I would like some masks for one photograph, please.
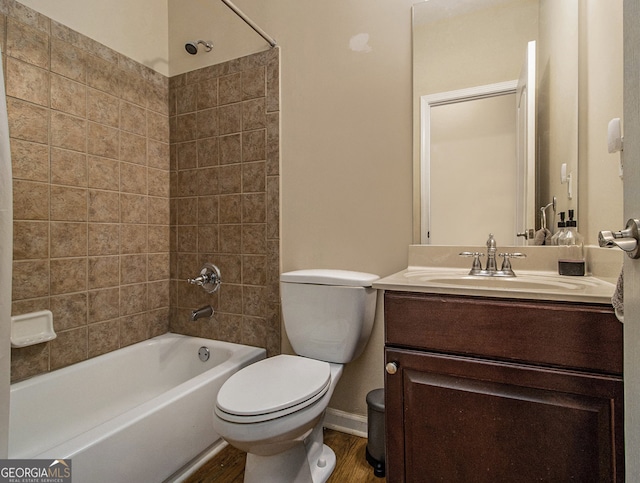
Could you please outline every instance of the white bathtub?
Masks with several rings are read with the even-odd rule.
[[[106,482],[162,482],[221,438],[213,431],[212,416],[216,395],[224,381],[241,368],[265,357],[265,349],[173,334],[167,334],[64,368],[11,385],[9,437],[9,458],[72,459],[73,481],[81,483]],[[210,358],[205,363],[200,360],[198,351],[203,345],[210,350]]]

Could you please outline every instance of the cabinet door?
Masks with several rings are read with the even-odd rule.
[[[623,482],[623,386],[621,378],[414,351],[386,348],[386,360],[399,366],[397,372],[386,376],[387,469],[388,482],[524,482]]]

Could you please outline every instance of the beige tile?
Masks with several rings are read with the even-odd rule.
[[[85,117],[87,113],[86,104],[86,86],[83,84],[60,75],[52,74],[51,79],[51,109],[58,110],[79,117]]]
[[[88,120],[116,128],[120,127],[120,102],[118,98],[96,89],[89,88],[87,91],[87,116]]]
[[[142,76],[134,72],[127,72],[121,71],[121,80],[122,98],[127,101],[138,105],[142,107],[147,107],[147,95],[146,90],[147,84]]]
[[[260,97],[264,97],[266,94],[266,71],[264,66],[253,69],[247,70],[242,73],[242,81],[243,99],[250,99]]]
[[[181,198],[177,199],[177,223],[180,225],[196,225],[198,222],[198,197],[189,197],[187,198]]]
[[[269,176],[267,179],[267,216],[267,239],[279,239],[279,219],[280,221],[279,208],[280,199],[279,192],[279,177],[275,176]]]
[[[120,257],[120,284],[131,284],[145,282],[147,281],[147,254],[137,254],[135,255],[124,255]]]
[[[34,143],[13,138],[10,142],[11,147],[12,169],[13,178],[27,180],[49,182],[49,147],[46,145]]]
[[[11,349],[11,382],[15,382],[47,371],[49,368],[49,344],[38,344],[19,349]]]
[[[265,98],[259,98],[251,100],[242,103],[242,122],[243,130],[252,130],[261,129],[266,127],[266,123]]]
[[[216,256],[216,264],[224,275],[224,283],[238,284],[242,283],[242,255],[223,255],[221,254]]]
[[[81,187],[86,187],[88,183],[87,163],[86,154],[75,151],[65,150],[57,148],[51,148],[51,182],[57,184]]]
[[[148,310],[153,310],[169,306],[169,287],[170,283],[168,279],[156,282],[150,283],[148,285]]]
[[[220,164],[236,164],[241,162],[242,158],[242,153],[241,134],[234,134],[226,136],[222,136],[218,138],[220,160]]]
[[[222,195],[219,197],[220,211],[220,223],[228,224],[229,223],[242,223],[242,196],[238,194],[233,194],[231,195]]]
[[[12,290],[12,301],[33,298],[49,296],[50,272],[50,264],[48,260],[39,260],[37,261],[13,261],[13,267]]]
[[[245,223],[262,223],[266,222],[266,193],[252,193],[242,195],[242,221]]]
[[[143,136],[146,136],[147,131],[146,110],[140,106],[127,102],[121,100],[120,108],[121,129],[136,134]]]
[[[56,295],[82,291],[86,290],[87,270],[87,258],[66,258],[64,259],[56,259],[50,261],[51,278],[50,285],[50,290],[52,295]]]
[[[87,234],[87,223],[75,223],[51,222],[50,226],[51,234],[51,258],[72,257],[81,257],[87,255],[87,245],[88,241]]]
[[[160,169],[170,170],[170,147],[168,142],[160,142],[149,139],[147,141],[147,162],[148,166]]]
[[[266,254],[266,224],[242,224],[242,254]]]
[[[54,327],[55,331],[61,331],[82,326],[87,324],[87,313],[88,307],[87,292],[72,294],[51,297],[51,304],[50,309],[53,313]]]
[[[165,115],[169,115],[168,79],[163,76],[163,80],[156,83],[152,81],[148,83],[147,92],[147,107],[151,110]]]
[[[219,198],[216,196],[202,196],[198,197],[197,206],[197,222],[200,224],[211,224],[218,223],[219,218],[218,214],[219,202]]]
[[[195,196],[199,194],[198,192],[199,170],[194,169],[192,170],[184,170],[178,172],[177,187],[177,196]]]
[[[238,285],[229,283],[224,283],[219,290],[220,295],[219,310],[223,312],[235,314],[242,314],[242,295],[243,289],[242,285]]]
[[[88,292],[89,302],[88,318],[89,323],[118,318],[119,314],[119,287],[116,287]]]
[[[197,252],[198,238],[197,240],[198,227],[194,225],[183,225],[178,227],[178,251],[183,252],[190,252],[194,253]]]
[[[169,269],[170,261],[170,257],[169,253],[150,253],[148,256],[148,280],[153,281],[169,279],[170,277]]]
[[[119,190],[120,182],[120,165],[119,161],[106,158],[102,158],[93,156],[88,156],[88,187],[107,190]]]
[[[280,67],[278,58],[273,60],[274,61],[269,62],[266,68],[266,90],[267,112],[275,112],[280,110]]]
[[[164,197],[168,198],[170,195],[170,176],[169,171],[149,168],[147,172],[148,178],[148,195],[153,196]]]
[[[86,189],[52,185],[51,188],[51,220],[64,221],[87,221],[88,194]]]
[[[210,167],[206,168],[199,168],[198,185],[197,189],[199,195],[207,196],[208,195],[214,195],[219,193],[219,167]]]
[[[7,97],[7,104],[9,127],[9,131],[12,138],[44,144],[48,144],[49,134],[49,114],[47,109],[11,97]]]
[[[19,60],[8,57],[6,67],[6,95],[14,97],[46,107],[49,107],[49,72],[43,69]]]
[[[83,119],[54,111],[51,111],[51,145],[54,146],[82,152],[86,152],[87,138],[87,122]]]
[[[244,193],[266,192],[266,163],[261,161],[259,162],[255,162],[243,163],[242,168],[242,189]]]
[[[14,220],[49,220],[49,185],[42,183],[37,183],[28,181],[14,180],[13,185],[13,212]]]
[[[139,284],[120,286],[120,315],[124,316],[141,313],[147,310],[148,306],[147,295],[147,283],[141,283]]]
[[[197,141],[188,141],[190,142],[180,143],[176,145],[177,161],[177,170],[193,169],[198,166],[197,151]]]
[[[168,197],[157,198],[153,197],[149,197],[148,218],[148,223],[151,224],[170,225],[170,214],[169,209],[170,203]]]
[[[218,104],[218,78],[213,78],[201,82],[197,84],[197,109],[205,109],[217,106]]]
[[[118,286],[120,279],[120,256],[105,256],[103,257],[90,257],[88,260],[88,290]]]
[[[120,166],[120,170],[121,180],[120,189],[122,192],[142,194],[146,194],[148,189],[147,186],[147,168],[144,166],[123,162]]]
[[[243,162],[262,160],[266,160],[266,131],[262,129],[261,130],[242,132],[242,158]]]
[[[147,138],[123,131],[120,134],[120,158],[121,160],[145,166],[147,162]]]
[[[92,122],[89,121],[87,131],[87,152],[90,154],[114,159],[118,159],[119,153],[119,130],[115,128]]]
[[[82,327],[58,333],[57,338],[50,342],[50,365],[52,370],[67,366],[87,359],[87,327]]]
[[[140,315],[121,317],[119,321],[120,325],[120,337],[121,346],[126,346],[145,340],[148,336],[148,322],[146,314],[138,314]]]
[[[88,236],[89,240],[88,244],[89,248],[89,255],[117,255],[120,251],[120,224],[94,223],[89,223],[88,232]]]
[[[147,226],[144,225],[121,224],[120,245],[121,254],[143,253],[147,251]]]
[[[119,319],[115,319],[109,321],[91,324],[88,328],[88,353],[89,357],[94,357],[119,349]]]
[[[51,41],[51,71],[66,77],[82,83],[86,83],[86,54],[79,48],[61,40],[53,38]]]
[[[120,198],[120,215],[121,223],[141,223],[143,224],[147,223],[148,213],[148,201],[147,196],[141,195],[121,193]]]
[[[242,227],[238,224],[221,224],[219,227],[219,231],[220,253],[227,253],[236,254],[241,253],[242,245]]]
[[[87,85],[94,88],[113,95],[120,96],[119,70],[114,64],[98,57],[94,55],[87,55],[86,59],[87,73]]]
[[[242,170],[241,165],[234,164],[236,165],[223,165],[219,167],[219,194],[227,194],[240,193],[242,190]]]
[[[218,137],[210,137],[212,138],[199,139],[197,142],[197,158],[199,167],[207,167],[219,165],[218,144]]]
[[[225,105],[218,108],[218,131],[219,135],[231,134],[241,132],[242,128],[242,106],[240,102],[235,104]]]
[[[32,28],[10,17],[7,26],[7,48],[6,53],[11,57],[27,62],[44,69],[49,69],[49,35],[37,29]]]
[[[196,117],[197,139],[208,138],[218,135],[218,112],[217,108],[212,108],[210,109],[202,110],[197,112]]]
[[[194,84],[190,85],[186,85],[177,89],[176,90],[176,100],[177,114],[183,114],[196,111],[197,106],[198,102],[198,94],[197,85]]]
[[[51,21],[48,17],[27,6],[17,2],[7,2],[8,11],[9,17],[16,20],[33,29],[49,35],[51,31],[50,27]]]
[[[120,194],[116,192],[89,189],[89,221],[93,222],[114,223],[118,223],[120,220]]]
[[[49,224],[45,221],[15,221],[13,225],[13,260],[38,259],[49,258]]]
[[[178,115],[176,118],[176,128],[171,131],[171,142],[184,142],[197,139],[196,118],[196,113],[188,113],[190,114]]]
[[[218,225],[199,225],[197,230],[198,244],[198,253],[213,253],[218,251]]]
[[[152,111],[148,111],[147,114],[148,137],[154,140],[162,142],[169,142],[169,125],[168,116],[156,113]]]
[[[260,316],[264,314],[266,309],[266,295],[265,297],[266,288],[261,286],[243,285],[243,315]]]
[[[279,113],[269,113],[267,116],[267,133],[266,146],[267,168],[267,173],[272,176],[278,175],[280,167],[279,125]]]
[[[229,104],[241,101],[242,99],[242,75],[239,71],[238,73],[223,76],[218,79],[218,99],[220,105]]]

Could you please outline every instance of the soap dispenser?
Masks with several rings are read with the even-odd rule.
[[[574,220],[574,210],[568,210],[569,219],[566,223],[565,234],[558,239],[559,247],[558,270],[559,275],[578,276],[585,276],[584,244],[583,237],[577,230],[577,220]]]
[[[565,233],[565,229],[566,225],[565,220],[565,212],[559,212],[560,220],[557,224],[557,231],[553,235],[551,239],[551,245],[559,245],[559,240]]]

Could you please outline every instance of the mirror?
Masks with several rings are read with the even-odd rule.
[[[482,245],[491,231],[501,245],[533,244],[532,233],[542,228],[542,208],[556,198],[556,211],[577,210],[578,154],[578,0],[429,0],[413,6],[414,190],[414,242],[444,245]],[[551,206],[545,211],[547,226],[552,229],[556,220]],[[567,183],[561,184],[561,168],[564,163]]]

